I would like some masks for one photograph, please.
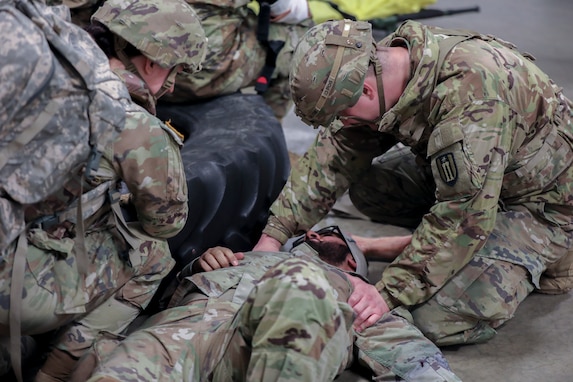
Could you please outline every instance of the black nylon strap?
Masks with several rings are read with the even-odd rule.
[[[263,94],[268,88],[270,84],[272,76],[276,67],[276,61],[278,54],[284,45],[284,41],[269,41],[268,39],[270,24],[271,22],[270,5],[276,1],[265,1],[263,2],[259,2],[260,7],[258,16],[257,37],[258,41],[265,47],[266,53],[265,64],[255,83],[255,91],[259,94]]]

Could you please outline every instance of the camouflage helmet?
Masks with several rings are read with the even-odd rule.
[[[184,0],[106,0],[100,8],[93,14],[92,19],[103,24],[112,32],[132,45],[152,61],[167,69],[182,65],[187,72],[195,72],[201,69],[201,65],[206,52],[207,40],[199,19],[194,10]]]
[[[328,21],[317,25],[308,30],[299,42],[293,57],[289,80],[292,97],[295,104],[295,113],[306,123],[315,127],[320,125],[327,126],[335,119],[340,112],[356,104],[361,95],[368,68],[372,61],[375,66],[375,70],[381,79],[381,67],[376,55],[376,44],[372,35],[372,27],[369,22],[345,20]]]

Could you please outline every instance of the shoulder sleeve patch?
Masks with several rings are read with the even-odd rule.
[[[436,184],[436,196],[438,200],[444,200],[455,199],[467,196],[473,194],[475,190],[471,182],[472,164],[469,158],[466,157],[463,147],[463,132],[456,126],[445,126],[436,129],[432,134],[428,147],[428,155],[431,162],[432,170]]]
[[[435,162],[435,166],[439,175],[441,179],[446,185],[450,186],[454,186],[458,179],[458,171],[455,159],[453,153],[449,152],[448,153],[442,154],[436,157]]]

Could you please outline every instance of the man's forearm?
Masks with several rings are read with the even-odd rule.
[[[276,239],[264,233],[263,233],[260,238],[258,242],[253,249],[255,251],[273,252],[277,252],[279,251],[282,244]]]
[[[263,230],[263,234],[278,241],[281,245],[285,243],[288,239],[295,235],[285,226],[281,220],[271,213],[269,217],[266,225]]]

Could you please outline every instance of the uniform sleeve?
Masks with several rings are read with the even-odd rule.
[[[349,188],[350,184],[358,179],[369,167],[373,158],[382,153],[380,133],[376,133],[365,128],[341,129],[337,131],[329,128],[320,130],[314,143],[292,168],[291,173],[280,195],[271,207],[271,215],[263,232],[283,243],[289,238],[304,232],[320,221],[327,214],[338,198]]]
[[[512,148],[512,136],[521,123],[520,117],[505,104],[497,100],[473,102],[469,106],[454,108],[433,131],[428,146],[428,157],[431,161],[433,175],[436,183],[436,203],[413,234],[412,243],[385,271],[377,287],[391,308],[398,305],[412,305],[424,302],[440,289],[446,282],[468,263],[479,249],[483,247],[495,224],[504,173]]]
[[[127,112],[126,127],[114,145],[114,166],[127,186],[132,196],[132,201],[137,212],[137,217],[143,228],[149,235],[162,238],[168,238],[177,234],[183,227],[188,215],[187,192],[187,185],[182,161],[178,144],[174,141],[161,125],[161,121],[145,111]]]

